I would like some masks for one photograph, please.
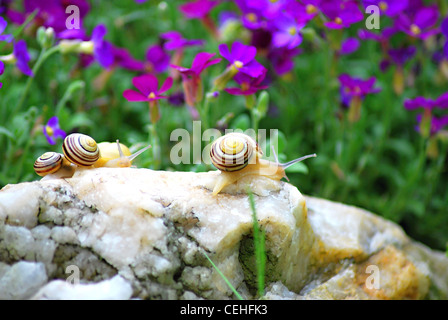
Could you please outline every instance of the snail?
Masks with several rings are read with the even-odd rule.
[[[223,188],[237,181],[246,176],[255,175],[267,177],[274,180],[280,180],[284,178],[288,179],[285,173],[286,168],[296,163],[312,157],[316,157],[316,154],[312,154],[301,157],[285,163],[279,163],[274,151],[276,162],[272,162],[261,158],[264,154],[256,141],[246,134],[238,133],[229,133],[217,139],[211,144],[210,157],[213,165],[222,172],[218,177],[212,192],[214,196],[219,193]]]
[[[145,147],[133,154],[129,150],[125,145],[119,143],[118,139],[115,143],[107,142],[97,143],[92,137],[78,133],[74,133],[67,136],[64,140],[62,148],[64,154],[49,152],[45,153],[37,159],[34,165],[34,169],[38,175],[43,176],[51,174],[55,177],[71,177],[77,167],[93,168],[104,167],[130,167],[134,159],[143,152],[150,148],[150,145]],[[62,168],[65,171],[59,172]]]
[[[76,167],[67,160],[63,154],[54,152],[47,152],[37,158],[33,166],[35,171],[39,176],[45,177],[56,177],[60,178],[72,176]]]

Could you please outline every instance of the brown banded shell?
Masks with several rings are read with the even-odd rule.
[[[241,133],[229,133],[215,140],[211,147],[210,153],[211,161],[216,168],[220,170],[229,172],[241,170],[253,161],[255,163],[256,157],[261,156],[262,152],[255,140],[249,136]]]
[[[79,166],[83,166],[87,167],[92,165],[99,159],[100,155],[99,149],[95,140],[89,136],[82,134],[78,133],[74,133],[69,135],[65,138],[62,146],[64,154],[67,160]]]
[[[57,171],[61,168],[64,159],[64,155],[54,152],[46,152],[38,158],[36,160],[33,167],[34,167],[35,172],[40,176],[45,176],[49,174],[53,173]]]

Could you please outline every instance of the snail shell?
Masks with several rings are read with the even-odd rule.
[[[97,144],[95,140],[89,136],[82,134],[78,133],[74,133],[69,135],[65,138],[62,146],[64,154],[67,160],[79,166],[86,167],[93,165],[100,157],[100,152]]]
[[[58,153],[54,152],[47,152],[37,158],[33,166],[36,173],[40,176],[44,177],[44,179],[55,178],[62,178],[71,177],[74,172],[75,166],[66,160],[63,154]]]
[[[60,169],[62,165],[64,157],[62,154],[54,152],[47,152],[37,158],[33,166],[35,171],[39,176],[43,176],[54,173]]]
[[[262,152],[255,140],[249,136],[241,133],[229,133],[219,138],[212,144],[210,152],[211,161],[216,168],[222,171],[230,172],[242,170],[244,168],[250,163],[255,163],[257,158],[262,156]]]
[[[255,141],[250,136],[239,133],[230,133],[219,138],[212,143],[210,154],[211,160],[214,166],[222,172],[218,176],[213,189],[213,195],[218,194],[226,186],[236,182],[246,176],[263,176],[275,180],[280,180],[284,178],[288,179],[285,172],[286,168],[305,159],[312,157],[316,157],[316,153],[295,159],[286,163],[279,163],[275,154],[276,162],[272,162],[261,158],[263,154],[261,149]]]

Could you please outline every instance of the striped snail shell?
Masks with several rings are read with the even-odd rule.
[[[230,172],[242,170],[244,168],[250,163],[255,163],[257,158],[262,156],[262,151],[254,139],[247,135],[240,133],[229,133],[215,140],[211,146],[210,157],[213,165],[218,169],[222,171]]]
[[[33,167],[34,167],[35,172],[40,176],[46,176],[46,175],[54,173],[59,170],[62,166],[64,158],[64,155],[59,153],[53,152],[46,152],[38,158],[36,160]]]
[[[100,157],[100,153],[99,149],[95,140],[89,136],[82,134],[78,133],[74,133],[69,135],[65,138],[62,146],[64,154],[67,160],[79,166],[86,167],[93,165]]]

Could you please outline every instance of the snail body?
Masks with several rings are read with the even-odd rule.
[[[130,151],[125,145],[120,144],[118,140],[114,143],[108,142],[97,143],[94,139],[86,135],[78,133],[74,133],[67,136],[64,140],[62,147],[64,154],[49,152],[45,153],[37,159],[34,165],[35,172],[41,176],[46,176],[50,174],[54,177],[71,177],[77,168],[89,168],[108,167],[117,168],[130,167],[134,159],[143,152],[147,150],[150,146],[145,147],[133,154]]]
[[[286,163],[279,163],[277,158],[275,162],[262,159],[263,152],[254,139],[247,135],[239,133],[229,133],[217,139],[211,146],[210,155],[212,163],[215,167],[221,171],[215,183],[212,193],[216,195],[225,187],[236,182],[242,178],[248,176],[263,176],[275,180],[280,180],[285,177],[288,181],[285,171],[287,167],[311,157],[315,157],[316,153],[295,159]]]

